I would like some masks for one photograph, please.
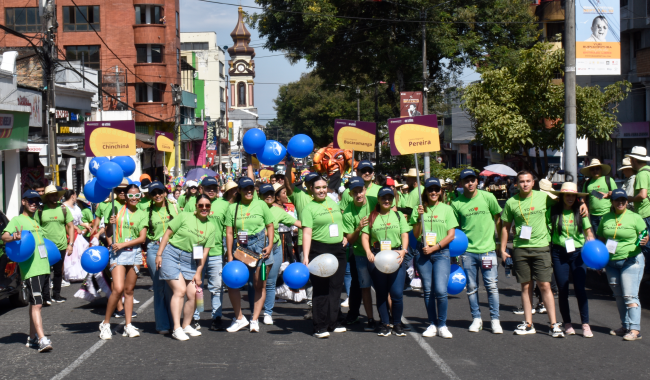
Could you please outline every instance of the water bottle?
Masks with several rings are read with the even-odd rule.
[[[266,281],[267,277],[266,269],[266,265],[265,261],[262,261],[260,268],[260,277],[261,281]]]
[[[505,264],[505,273],[507,278],[510,278],[512,275],[513,262],[511,257],[510,257],[506,259]]]
[[[638,246],[640,245],[641,241],[642,240],[648,235],[648,231],[647,230],[643,230],[639,235],[635,244]]]
[[[200,312],[204,312],[204,307],[203,290],[201,286],[195,285],[196,291],[196,297],[195,295],[196,301],[196,311]]]

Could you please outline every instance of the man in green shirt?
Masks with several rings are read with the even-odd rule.
[[[588,202],[591,227],[596,231],[603,215],[609,212],[611,207],[610,198],[612,190],[618,189],[615,181],[609,176],[611,169],[610,165],[603,164],[597,159],[592,159],[589,165],[579,171],[588,179],[583,185],[583,192],[588,194]]]
[[[650,157],[647,156],[646,148],[641,146],[634,146],[630,154],[625,155],[630,158],[632,168],[637,171],[634,187],[634,197],[628,197],[628,201],[634,202],[634,209],[637,214],[639,214],[644,221],[648,229],[650,230],[650,200],[648,197],[648,190],[650,187],[650,166],[648,166],[648,161],[650,161]],[[646,259],[650,257],[650,247],[643,245],[641,249]]]
[[[407,183],[409,189],[411,189],[408,195],[406,203],[406,212],[408,217],[410,217],[411,212],[407,212],[409,208],[413,211],[417,210],[420,200],[419,200],[421,196],[424,192],[424,186],[420,185],[419,192],[417,185],[417,176],[415,168],[411,168],[408,172],[404,177]],[[423,172],[419,172],[419,176],[423,176]]]
[[[549,244],[550,240],[548,225],[551,210],[547,208],[547,194],[540,191],[533,191],[534,177],[530,172],[523,170],[518,173],[517,178],[519,193],[508,200],[503,211],[502,219],[503,223],[500,240],[500,250],[501,256],[504,261],[511,256],[506,251],[509,232],[513,222],[515,226],[514,249],[512,257],[516,277],[521,286],[521,292],[522,304],[524,309],[525,321],[515,329],[515,334],[520,335],[535,334],[536,330],[532,323],[532,303],[533,281],[536,281],[544,303],[547,309],[551,328],[550,334],[554,337],[565,337],[555,315],[555,302],[550,283],[553,275],[552,263]]]
[[[358,163],[356,171],[357,171],[359,177],[364,181],[365,193],[365,197],[367,198],[370,209],[373,209],[377,203],[377,194],[381,186],[377,184],[373,183],[374,168],[371,162],[367,160],[363,160]],[[343,192],[339,206],[341,210],[345,210],[347,208],[348,204],[352,202],[353,198],[349,188]]]

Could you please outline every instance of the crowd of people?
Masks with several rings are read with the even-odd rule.
[[[329,278],[312,275],[304,290],[309,308],[304,318],[313,320],[313,334],[317,339],[347,331],[347,325],[359,323],[362,302],[367,316],[365,331],[374,331],[380,336],[405,336],[409,327],[402,322],[404,290],[410,276],[420,278],[428,320],[423,337],[453,338],[447,326],[448,284],[452,262],[457,262],[466,272],[470,333],[484,329],[478,293],[480,276],[486,289],[492,334],[501,334],[498,265],[511,269],[520,285],[524,320],[514,331],[518,336],[537,333],[531,317],[535,311],[547,313],[551,337],[574,335],[578,327],[585,339],[592,337],[586,288],[587,269],[580,252],[587,241],[600,238],[611,255],[605,270],[622,322],[609,333],[630,341],[641,339],[639,288],[644,271],[650,221],[650,165],[645,148],[636,146],[623,162],[626,177],[636,176],[620,190],[609,176],[611,168],[595,159],[581,171],[586,176],[581,193],[573,182],[563,183],[559,191],[540,185],[530,171],[522,170],[516,176],[517,192],[501,207],[493,193],[479,189],[479,174],[465,168],[456,180],[427,178],[413,168],[400,178],[404,183],[375,172],[372,162],[363,160],[344,186],[332,185],[328,178],[312,171],[293,179],[292,157],[286,157],[287,166],[264,182],[257,180],[251,166],[240,178],[223,183],[215,177],[205,177],[176,188],[142,177],[140,186],[124,180],[107,200],[94,206],[71,190],[35,183],[23,194],[20,215],[11,219],[1,235],[4,243],[20,240],[25,230],[35,236],[36,248],[31,258],[19,264],[28,294],[30,329],[27,345],[42,352],[52,350],[52,342],[44,335],[41,307],[66,301],[61,295],[63,260],[50,268],[43,238],[54,241],[62,258],[72,254],[76,238],[109,248],[110,263],[100,275],[110,283],[106,313],[99,326],[100,339],[113,339],[112,318],[125,318],[124,337],[141,336],[134,324],[134,288],[143,268],[151,275],[156,331],[182,341],[200,336],[202,291],[205,282],[211,298],[210,330],[261,332],[260,323],[272,326],[277,292],[282,282],[283,263],[300,262],[307,265],[321,254],[333,254],[339,267]],[[222,267],[232,260],[244,261],[249,269],[247,291],[250,313],[244,311],[240,289],[226,287],[222,280]],[[383,251],[396,251],[399,268],[388,275],[375,268],[375,255]],[[451,257],[449,248],[458,228],[468,237],[468,248],[459,258]],[[568,302],[570,277],[573,282],[581,319],[579,327],[572,323]],[[226,327],[221,309],[225,290],[233,307],[232,322]],[[557,318],[553,282],[556,286],[561,322]],[[376,292],[377,318],[373,307],[371,287]],[[534,293],[540,301],[534,308]],[[340,302],[344,290],[348,298]],[[90,274],[84,283],[95,279]]]

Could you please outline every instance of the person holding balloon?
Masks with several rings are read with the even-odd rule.
[[[626,192],[621,189],[614,189],[611,195],[612,210],[601,219],[597,233],[598,238],[606,244],[606,249],[609,254],[609,260],[606,265],[606,273],[610,287],[614,294],[621,322],[621,327],[610,331],[610,335],[622,336],[625,341],[632,341],[641,339],[640,327],[641,317],[641,307],[638,295],[641,280],[643,276],[645,264],[645,258],[640,247],[645,245],[648,241],[646,224],[640,215],[627,209],[628,198]],[[592,254],[587,249],[583,249],[583,256]],[[585,262],[589,259],[585,257]]]
[[[173,338],[184,342],[191,337],[197,337],[202,334],[191,326],[193,315],[195,311],[197,287],[202,285],[202,271],[210,251],[215,245],[215,238],[216,232],[214,226],[208,219],[210,212],[211,203],[208,195],[198,195],[196,203],[197,211],[193,213],[186,212],[180,213],[169,223],[163,236],[156,254],[155,265],[159,272],[159,280],[166,280],[173,293],[170,305],[173,323]],[[181,325],[181,312],[185,316]],[[185,296],[188,300],[183,305]]]
[[[37,191],[27,190],[22,196],[22,213],[11,219],[3,232],[2,237],[7,255],[11,260],[18,262],[22,279],[25,285],[29,307],[30,330],[27,341],[28,347],[36,348],[41,352],[52,351],[52,342],[44,335],[43,322],[41,312],[42,307],[45,302],[42,294],[50,282],[50,265],[42,234],[42,229],[35,219],[35,214],[38,209],[41,198]],[[13,250],[17,251],[18,257],[13,256]],[[28,252],[29,245],[30,241],[33,248]]]
[[[406,336],[401,321],[403,310],[403,292],[406,273],[406,267],[404,261],[408,244],[408,233],[410,229],[408,222],[401,212],[391,210],[395,197],[394,190],[388,186],[384,186],[377,191],[378,202],[369,217],[369,224],[362,229],[361,243],[366,254],[369,264],[377,299],[377,306],[381,321],[379,336],[388,336],[392,333],[388,325],[393,325],[392,332],[399,337]],[[376,253],[380,255],[385,251],[394,253],[398,255],[390,255],[390,260],[397,261],[393,263],[376,262],[380,256],[375,257]],[[388,298],[390,293],[391,308],[389,316]],[[392,267],[388,271],[380,269],[385,266]],[[381,264],[381,268],[376,267]]]
[[[448,302],[447,290],[451,266],[450,259],[449,245],[455,236],[455,229],[458,225],[456,217],[452,208],[442,202],[442,187],[438,178],[430,177],[425,181],[422,202],[412,214],[408,223],[413,226],[413,234],[418,239],[417,250],[419,254],[415,263],[422,279],[424,294],[424,301],[430,324],[423,334],[424,337],[433,337],[437,335],[450,340],[453,336],[446,325]],[[431,296],[432,289],[435,299],[435,303]]]

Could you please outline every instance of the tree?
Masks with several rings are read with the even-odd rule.
[[[282,123],[278,119],[274,119],[267,122],[265,127],[265,131],[268,139],[273,139],[281,143],[286,147],[289,141],[294,135],[291,127]]]
[[[531,48],[522,50],[517,54],[517,58],[502,68],[484,68],[480,70],[482,81],[467,86],[462,96],[464,102],[462,106],[470,115],[473,120],[477,140],[486,147],[503,154],[520,153],[528,159],[530,149],[536,149],[537,169],[542,168],[539,152],[541,151],[546,161],[546,170],[548,170],[547,149],[556,150],[562,149],[564,142],[564,84],[555,80],[556,75],[563,73],[564,63],[564,51],[560,49],[553,49],[553,45],[548,43],[538,43]],[[618,104],[626,98],[632,86],[628,81],[619,81],[602,89],[598,86],[582,87],[576,85],[577,107],[577,135],[600,141],[609,140],[613,130],[619,126],[616,116]],[[526,159],[526,166],[540,178],[545,176],[547,172],[536,172]]]

